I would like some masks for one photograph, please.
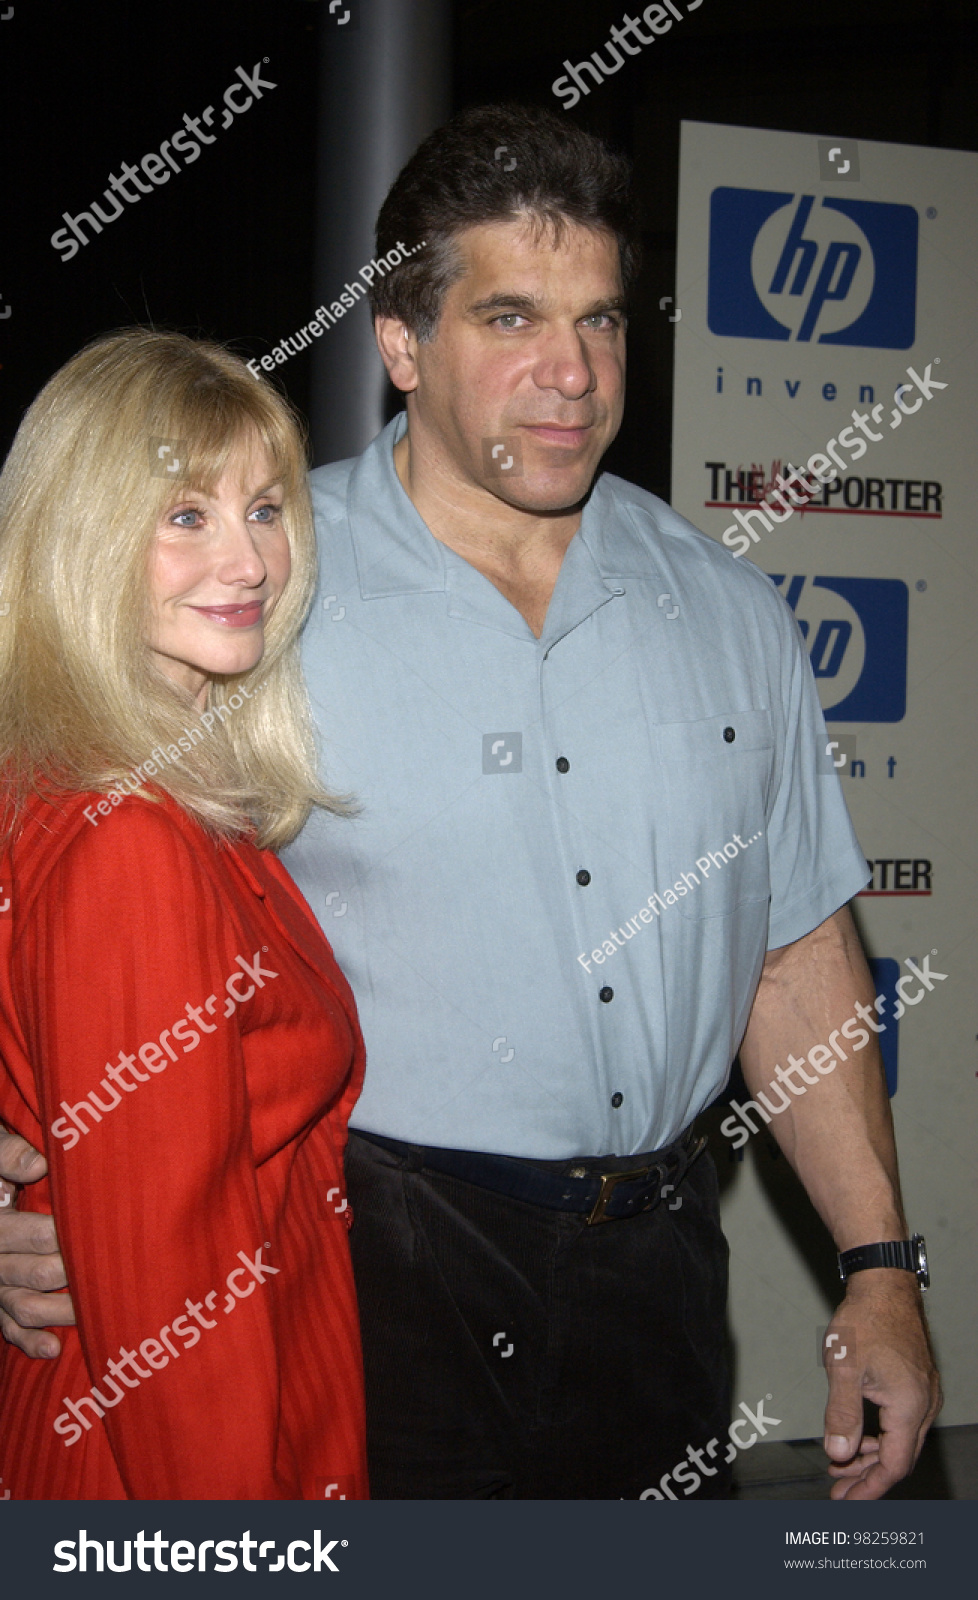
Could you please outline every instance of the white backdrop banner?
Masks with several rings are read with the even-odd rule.
[[[976,457],[978,301],[978,155],[686,121],[682,136],[676,305],[672,504],[692,522],[767,573],[792,608],[805,635],[830,733],[825,762],[838,771],[874,879],[854,905],[873,968],[910,1227],[927,1237],[934,1281],[927,1303],[946,1388],[945,1425],[978,1421],[978,1375],[974,1361],[975,1298],[976,904],[976,545],[971,474]],[[764,1125],[752,1135],[734,1115],[718,1134],[725,1225],[732,1248],[731,1322],[737,1354],[736,1393],[775,1395],[779,1438],[821,1437],[825,1389],[817,1338],[828,1318],[831,1252],[826,1236],[797,1205],[797,1188]]]

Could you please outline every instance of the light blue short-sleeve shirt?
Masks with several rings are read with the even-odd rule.
[[[672,1140],[722,1089],[748,1020],[766,950],[801,938],[852,897],[869,878],[826,747],[826,732],[808,660],[794,618],[765,574],[699,532],[656,497],[606,473],[598,477],[562,564],[540,639],[490,581],[430,534],[398,480],[391,453],[406,424],[398,416],[358,459],[316,469],[311,478],[320,545],[322,587],[304,637],[304,666],[322,740],[324,781],[360,802],[353,821],[317,814],[283,856],[320,920],[357,997],[367,1049],[367,1080],[350,1125],[412,1142],[539,1158],[647,1152]]]

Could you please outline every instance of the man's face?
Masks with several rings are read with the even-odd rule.
[[[537,230],[525,220],[477,225],[460,233],[457,242],[466,270],[447,292],[434,338],[416,346],[418,384],[412,396],[412,412],[445,468],[516,507],[537,513],[572,508],[585,496],[602,457],[619,429],[624,401],[625,338],[622,291],[617,242],[612,234],[567,222],[557,245],[549,229]]]

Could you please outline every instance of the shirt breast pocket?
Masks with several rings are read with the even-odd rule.
[[[683,916],[696,920],[729,915],[742,906],[770,899],[770,883],[766,820],[775,762],[775,743],[769,711],[752,709],[725,713],[700,720],[655,725],[652,731],[655,774],[655,797],[652,824],[657,876],[671,882]]]

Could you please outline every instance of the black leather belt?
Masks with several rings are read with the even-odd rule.
[[[503,1195],[545,1208],[586,1215],[588,1225],[624,1218],[653,1209],[663,1197],[663,1188],[670,1192],[678,1187],[707,1142],[706,1137],[695,1137],[691,1128],[671,1145],[648,1155],[634,1157],[636,1165],[622,1171],[573,1176],[552,1171],[520,1159],[473,1152],[414,1145],[358,1129],[350,1132],[408,1159],[410,1166],[451,1176]]]

